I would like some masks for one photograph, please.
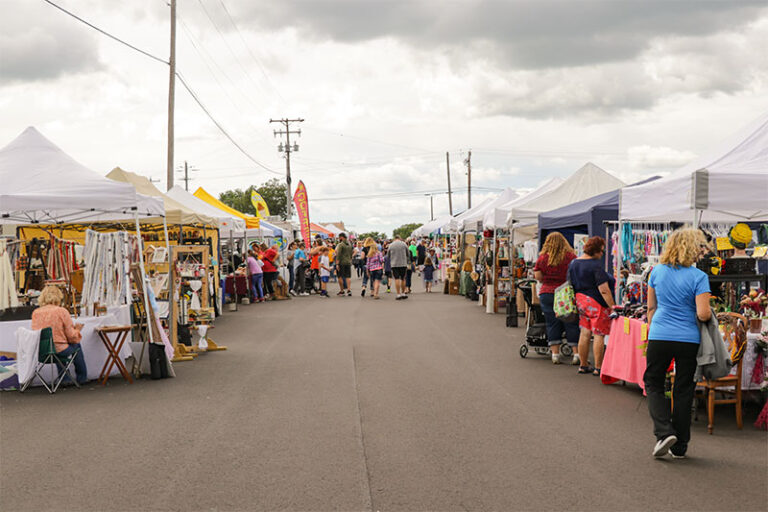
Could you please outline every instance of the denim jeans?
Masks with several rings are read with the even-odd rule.
[[[80,346],[79,344],[70,344],[67,348],[61,351],[57,352],[57,355],[63,359],[66,359],[73,354],[76,350],[77,352],[74,357],[74,364],[77,382],[81,384],[88,382],[87,369],[82,350],[77,350]],[[57,363],[60,373],[63,369],[63,367]],[[69,380],[68,375],[64,380]]]
[[[291,263],[290,261],[288,265],[289,279],[289,290],[293,290],[294,289],[295,279],[295,273],[293,265],[292,261]]]
[[[647,347],[647,363],[644,379],[649,411],[654,424],[654,434],[659,441],[670,435],[676,435],[679,441],[671,448],[676,455],[685,454],[690,437],[691,411],[696,386],[694,376],[697,365],[698,343],[670,341],[650,340]],[[675,362],[675,376],[673,393],[675,409],[671,409],[664,389],[666,374],[673,358]]]
[[[580,328],[578,322],[569,323],[565,323],[556,318],[553,308],[554,306],[554,293],[541,293],[539,297],[541,308],[546,321],[548,344],[551,346],[560,344],[564,333],[568,344],[574,347],[578,345],[580,333]]]
[[[263,279],[263,273],[261,274],[252,274],[251,289],[251,293],[254,299],[263,299],[264,296],[262,283]]]

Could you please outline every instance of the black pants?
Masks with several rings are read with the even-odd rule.
[[[673,447],[674,453],[680,455],[685,453],[690,439],[691,409],[695,391],[694,375],[697,365],[696,359],[699,347],[698,343],[652,340],[648,342],[647,355],[647,365],[644,377],[645,389],[647,394],[649,411],[654,424],[654,434],[658,441],[670,435],[677,435],[678,441]],[[673,393],[675,407],[672,411],[664,389],[666,373],[673,358],[675,362],[675,377]]]
[[[306,270],[307,266],[304,262],[294,269],[295,276],[294,279],[294,291],[297,293],[301,293],[305,292],[306,284]]]
[[[266,292],[272,296],[274,296],[274,288],[273,284],[278,274],[277,272],[264,272],[264,283],[266,290]]]

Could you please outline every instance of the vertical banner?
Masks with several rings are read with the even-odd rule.
[[[311,245],[310,223],[308,207],[308,200],[306,188],[302,181],[300,180],[293,197],[293,201],[295,205],[299,220],[302,237],[306,245],[307,249],[309,249]]]

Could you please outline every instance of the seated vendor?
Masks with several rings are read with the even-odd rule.
[[[52,329],[54,345],[57,353],[62,356],[68,356],[76,351],[82,338],[81,331],[83,324],[74,324],[68,310],[61,306],[63,299],[63,295],[59,288],[55,286],[48,285],[42,291],[38,299],[39,306],[32,314],[31,327],[34,331],[50,327]],[[78,350],[74,358],[75,371],[78,384],[82,384],[88,381],[87,370],[82,350]]]

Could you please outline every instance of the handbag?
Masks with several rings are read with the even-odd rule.
[[[569,279],[555,289],[553,309],[557,319],[565,323],[572,323],[577,322],[579,317],[576,302],[574,289]]]

